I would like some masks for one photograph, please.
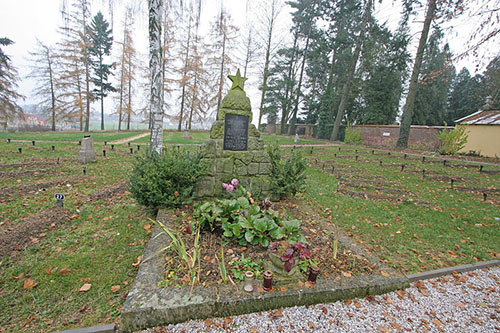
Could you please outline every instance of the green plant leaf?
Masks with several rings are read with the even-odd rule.
[[[249,230],[248,229],[245,233],[245,237],[246,241],[249,241],[247,242],[252,243],[254,239],[254,234]]]
[[[256,229],[261,232],[265,232],[267,230],[268,224],[268,219],[264,218],[260,218],[260,219],[255,220],[254,225],[255,229]]]
[[[248,221],[245,217],[241,216],[239,216],[238,224],[243,228],[246,229],[252,229],[253,227],[252,223]]]

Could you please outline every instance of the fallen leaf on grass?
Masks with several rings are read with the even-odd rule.
[[[352,273],[348,271],[342,271],[342,275],[346,277],[352,277]]]
[[[71,269],[67,268],[64,268],[62,269],[57,273],[62,274],[67,274],[71,272]]]
[[[381,275],[385,277],[390,277],[390,274],[387,273],[383,271],[381,271]]]
[[[379,326],[378,328],[379,332],[384,333],[390,333],[390,329],[383,326]]]
[[[204,322],[207,327],[211,326],[212,324],[213,326],[213,321],[209,319],[205,319]]]
[[[84,283],[86,284],[83,284],[81,288],[78,290],[81,292],[87,292],[89,289],[90,291],[90,289],[92,285],[88,283]]]
[[[281,292],[286,292],[286,287],[282,286],[280,288]]]
[[[458,307],[463,308],[465,308],[465,304],[461,302],[457,302],[455,305]]]
[[[251,327],[250,328],[250,332],[253,333],[257,333],[258,331],[257,327],[253,326]]]
[[[313,322],[308,322],[308,325],[310,329],[315,329],[315,326]]]
[[[38,243],[38,238],[32,237],[31,236],[29,237],[31,242],[34,243]]]
[[[145,224],[144,227],[144,228],[147,232],[151,227],[151,225],[149,224]]]
[[[17,276],[11,276],[15,279],[22,279],[23,278],[25,274],[23,273],[21,273]]]
[[[137,267],[139,266],[142,260],[142,255],[141,255],[137,257],[135,263],[132,264],[132,266]]]
[[[115,285],[111,287],[111,291],[114,292],[116,292],[120,290],[121,288],[121,286],[119,285]]]
[[[26,289],[31,289],[37,285],[38,284],[34,282],[34,281],[30,279],[26,279],[24,282],[23,288]]]
[[[360,307],[361,309],[361,304],[357,301],[354,301],[354,306],[359,309]]]
[[[404,295],[405,295],[405,291],[403,290],[398,290],[400,291],[396,291],[396,293],[400,299],[403,299]]]

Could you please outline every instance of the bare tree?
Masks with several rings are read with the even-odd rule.
[[[56,102],[56,63],[55,65],[56,58],[51,47],[48,46],[37,40],[37,49],[30,53],[31,70],[29,77],[36,79],[37,83],[33,91],[34,95],[43,98],[39,104],[44,112],[49,114],[51,121],[51,130],[56,131],[56,117],[63,118],[63,114],[59,114],[60,110]]]

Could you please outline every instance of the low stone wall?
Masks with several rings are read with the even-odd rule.
[[[260,199],[270,195],[271,186],[270,179],[271,165],[269,155],[264,149],[262,140],[255,137],[249,137],[249,151],[231,151],[223,150],[223,139],[212,139],[205,142],[202,147],[202,160],[208,167],[207,173],[197,184],[194,191],[196,197],[200,198],[213,197],[220,197],[223,193],[222,182],[229,183],[232,178],[238,178],[242,186],[252,193],[255,198]]]
[[[351,129],[361,131],[362,143],[369,146],[389,148],[395,148],[398,137],[400,128],[399,125],[354,125]],[[431,126],[411,125],[408,147],[416,150],[437,151],[439,147],[438,135],[442,129],[450,130],[454,127],[447,126]]]

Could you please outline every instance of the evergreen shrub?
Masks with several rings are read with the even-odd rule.
[[[164,154],[152,153],[147,152],[137,156],[133,168],[130,179],[130,191],[135,199],[141,204],[156,211],[160,208],[166,208],[177,207],[183,204],[190,202],[193,192],[193,188],[201,176],[203,169],[200,154],[186,152],[184,151],[168,151]]]
[[[307,163],[302,157],[300,153],[296,151],[292,151],[291,156],[284,160],[281,160],[281,152],[278,144],[268,146],[267,151],[270,157],[271,163],[271,181],[273,193],[282,197],[289,195],[294,195],[298,192],[302,191],[305,184],[305,171],[307,167]]]

